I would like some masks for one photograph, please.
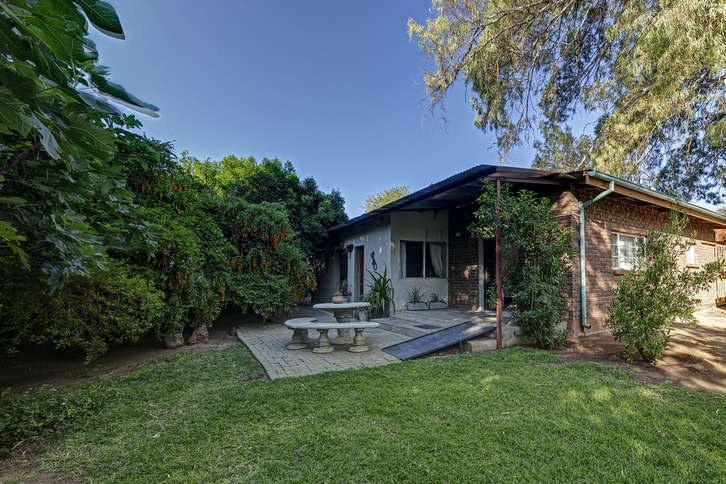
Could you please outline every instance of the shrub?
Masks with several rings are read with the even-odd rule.
[[[678,262],[685,251],[689,239],[681,236],[689,222],[686,215],[671,212],[670,221],[660,229],[649,231],[645,243],[638,248],[636,260],[637,270],[628,272],[621,277],[619,286],[614,292],[614,298],[609,305],[609,314],[606,323],[615,338],[625,344],[625,356],[631,363],[636,353],[640,353],[645,362],[652,363],[662,357],[667,347],[674,324],[681,320],[696,326],[697,322],[691,310],[700,302],[695,295],[706,288],[725,272],[724,260],[705,264],[702,270],[695,270],[680,266]]]
[[[139,209],[152,234],[151,241],[146,248],[133,251],[132,261],[139,267],[151,266],[152,282],[164,293],[164,319],[169,323],[167,329],[174,329],[180,325],[187,325],[193,328],[203,325],[210,325],[216,319],[226,303],[225,290],[231,281],[232,271],[228,261],[233,257],[234,251],[212,216],[200,210],[187,208],[182,215],[162,207]]]
[[[503,291],[512,296],[512,302],[515,307],[512,318],[522,328],[522,336],[540,348],[550,348],[562,345],[569,332],[558,328],[568,304],[562,293],[566,285],[566,271],[573,258],[572,233],[570,229],[557,225],[549,199],[537,197],[532,191],[522,190],[515,195],[509,192],[509,186],[505,184],[501,189],[499,200],[502,237]],[[486,238],[494,237],[495,221],[495,207],[497,203],[496,188],[492,182],[486,181],[482,195],[479,199],[480,207],[475,213],[476,220],[469,229]],[[497,305],[496,294],[490,291],[490,303]]]
[[[296,302],[304,297],[308,291],[314,290],[316,284],[311,264],[300,249],[293,242],[293,235],[285,208],[281,204],[264,202],[256,204],[239,199],[228,198],[219,202],[219,210],[216,216],[219,226],[234,249],[234,254],[229,262],[233,270],[228,297],[229,301],[245,311],[251,311],[267,319],[271,319],[282,314],[289,315],[294,311]]]
[[[3,284],[0,290],[0,304],[2,308],[0,315],[0,338],[10,349],[21,343],[52,344],[57,348],[69,348],[81,351],[88,361],[93,355],[104,352],[109,343],[133,342],[152,329],[163,328],[165,322],[162,317],[163,295],[149,282],[150,276],[148,271],[128,265],[120,261],[110,261],[108,270],[94,270],[89,277],[74,277],[55,294],[28,283],[17,284]]]

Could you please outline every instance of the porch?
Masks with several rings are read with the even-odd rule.
[[[417,311],[398,310],[388,318],[373,319],[373,321],[379,323],[381,328],[391,332],[411,337],[411,338],[421,336],[465,322],[471,322],[479,324],[496,324],[496,312],[488,310],[479,311],[454,308]],[[503,311],[503,326],[511,326],[510,322],[511,314],[507,311]]]

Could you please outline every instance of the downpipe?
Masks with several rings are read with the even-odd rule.
[[[585,208],[590,205],[609,195],[615,191],[615,181],[610,181],[608,189],[588,201],[579,203],[579,225],[580,259],[580,280],[581,314],[581,323],[583,331],[592,327],[587,321],[587,307],[586,296],[587,292],[586,281],[586,251],[585,247],[586,243],[585,236]]]

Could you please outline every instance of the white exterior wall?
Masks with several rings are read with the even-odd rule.
[[[379,274],[383,274],[384,268],[387,268],[388,276],[391,277],[391,237],[390,216],[386,215],[383,221],[369,221],[367,226],[356,227],[353,234],[346,235],[340,249],[352,244],[355,248],[348,258],[348,275],[349,285],[354,285],[356,281],[356,248],[363,246],[364,262],[364,279],[366,284],[371,281],[367,271],[376,272],[373,268],[373,261],[370,254],[374,252]],[[358,299],[354,287],[354,300]],[[366,286],[363,292],[368,292]],[[330,298],[335,289],[330,292]]]
[[[411,290],[411,286],[421,287],[422,292],[427,292],[423,300],[428,301],[430,292],[435,292],[442,298],[448,299],[448,280],[441,278],[401,278],[399,267],[400,263],[399,248],[401,241],[446,242],[446,256],[448,268],[448,211],[435,212],[431,211],[421,212],[395,212],[391,214],[391,246],[389,271],[395,293],[395,308],[404,309],[408,299],[407,290]]]

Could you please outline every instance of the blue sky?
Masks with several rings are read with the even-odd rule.
[[[437,116],[424,119],[422,72],[428,65],[416,44],[408,39],[406,24],[410,16],[421,23],[431,16],[429,0],[257,0],[110,0],[124,27],[127,40],[119,41],[94,32],[91,37],[98,45],[101,63],[112,68],[111,78],[139,98],[161,108],[158,120],[140,116],[146,135],[165,141],[174,141],[177,153],[186,150],[200,159],[220,159],[226,154],[290,160],[301,177],[312,176],[325,193],[337,187],[346,200],[346,210],[351,217],[360,214],[366,196],[396,185],[408,185],[414,191],[478,164],[495,163],[494,137],[475,128],[465,86],[459,85],[447,96],[447,125]],[[509,163],[515,166],[530,166],[532,156],[526,147],[510,154]]]

